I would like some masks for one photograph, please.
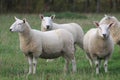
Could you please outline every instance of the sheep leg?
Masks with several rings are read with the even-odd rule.
[[[28,57],[29,69],[28,75],[32,73],[32,66],[33,68],[32,63],[32,59],[29,55]]]
[[[35,57],[33,57],[33,74],[37,73],[36,72],[37,60],[37,58]]]
[[[105,59],[104,65],[104,69],[107,74],[108,71],[108,59]]]
[[[95,64],[96,70],[96,74],[99,74],[99,60],[95,60]]]
[[[86,57],[89,61],[90,66],[92,67],[93,63],[92,58],[91,58],[89,53],[86,53]]]
[[[64,69],[64,73],[68,72],[69,60],[70,59],[65,59],[65,64]]]
[[[93,64],[91,60],[89,59],[88,59],[91,67],[92,67],[92,63]]]
[[[76,63],[75,56],[72,60],[72,65],[73,73],[77,72],[76,71]]]

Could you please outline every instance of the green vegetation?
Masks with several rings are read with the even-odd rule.
[[[39,29],[40,29],[40,21],[38,14],[4,14],[0,15],[0,80],[41,80],[119,80],[120,78],[120,55],[120,47],[116,45],[114,51],[114,53],[110,61],[109,60],[108,68],[109,72],[107,73],[105,73],[103,68],[101,65],[100,74],[98,75],[95,74],[95,69],[90,67],[89,63],[85,56],[85,52],[77,47],[77,50],[75,54],[77,63],[77,73],[73,74],[71,73],[71,69],[70,67],[70,72],[65,76],[63,73],[63,69],[64,63],[65,63],[63,58],[59,58],[52,62],[48,62],[48,64],[45,59],[38,59],[37,72],[35,75],[30,75],[30,76],[26,78],[26,75],[28,71],[28,64],[27,60],[23,54],[20,50],[19,45],[19,38],[17,33],[11,33],[9,30],[9,28],[14,21],[14,16],[15,16],[21,19],[25,17],[30,24],[32,28]],[[90,28],[95,27],[92,22],[94,21],[98,21],[105,15],[103,14],[84,14],[72,13],[66,12],[68,13],[60,13],[56,14],[56,18],[54,21],[58,23],[76,22],[76,23],[80,24],[85,32],[89,30]],[[120,14],[111,14],[113,15],[120,19]],[[44,14],[47,15],[51,15],[49,14]]]

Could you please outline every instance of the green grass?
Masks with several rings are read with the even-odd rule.
[[[9,30],[9,28],[14,21],[14,16],[15,16],[22,19],[23,18],[25,17],[30,24],[32,28],[39,29],[40,29],[40,21],[38,14],[1,14],[0,17],[0,80],[41,80],[119,80],[120,78],[120,53],[120,47],[117,45],[115,45],[114,53],[112,57],[109,62],[108,67],[109,72],[107,73],[104,72],[103,67],[100,70],[100,74],[98,75],[95,74],[95,69],[90,67],[89,63],[85,56],[85,52],[82,50],[78,48],[75,54],[77,63],[77,73],[73,74],[71,72],[71,64],[70,67],[70,72],[65,76],[63,73],[63,69],[64,63],[65,63],[63,58],[59,58],[52,62],[48,62],[48,64],[45,59],[39,59],[38,62],[37,69],[37,73],[34,75],[30,75],[30,76],[26,78],[26,75],[28,71],[28,64],[27,60],[23,54],[20,50],[19,45],[19,38],[17,33],[11,33]],[[81,26],[85,32],[85,33],[91,28],[96,26],[93,25],[93,21],[98,21],[105,15],[103,14],[86,14],[72,13],[66,12],[68,13],[60,13],[56,14],[56,18],[54,21],[58,23],[62,23],[75,22],[81,25]],[[120,19],[120,14],[111,14],[114,15],[119,19]],[[46,13],[46,15],[51,15],[52,13],[50,14]]]

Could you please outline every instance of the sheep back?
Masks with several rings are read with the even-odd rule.
[[[59,24],[53,23],[53,29],[57,29],[60,28],[67,30],[72,33],[74,41],[75,41],[75,43],[79,44],[80,47],[83,48],[83,42],[84,32],[81,27],[81,26],[75,23],[63,24]]]
[[[74,52],[74,41],[71,33],[63,29],[58,29],[56,30],[44,32],[45,34],[44,36],[42,42],[43,40],[42,44],[43,42],[42,46],[44,47],[42,47],[44,52],[43,53],[43,54],[47,53],[45,54],[51,54],[49,55],[54,54],[54,56],[57,52],[58,56],[61,55],[61,52],[64,53],[66,53],[66,55],[71,55],[68,53]],[[47,37],[45,35],[48,34],[51,35],[49,34],[54,34],[55,36],[56,37],[52,37],[52,40],[48,39],[49,38],[48,35],[47,36]],[[60,54],[58,54],[59,52]]]
[[[29,39],[26,43],[25,41],[27,40],[21,40],[22,41],[21,44],[21,50],[26,54],[24,55],[29,55],[29,53],[33,53],[33,55],[37,57],[41,55],[42,55],[42,58],[56,58],[60,56],[63,56],[63,53],[67,53],[64,55],[72,55],[68,53],[74,52],[74,41],[71,33],[66,30],[62,29],[56,29],[58,30],[46,31],[48,32],[43,32],[36,30],[31,30],[31,31],[30,35],[31,34]],[[20,38],[22,39],[22,37]]]

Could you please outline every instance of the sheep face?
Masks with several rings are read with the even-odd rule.
[[[98,31],[97,29],[99,36],[100,36],[105,39],[109,37],[110,33],[109,29],[112,25],[114,23],[108,24],[110,25],[106,24],[103,24],[99,25],[99,23],[95,22],[96,27],[98,27]]]
[[[21,20],[15,17],[15,19],[16,21],[11,25],[10,30],[12,32],[23,32],[24,28],[23,26],[25,22],[25,20]]]
[[[42,19],[41,25],[45,31],[51,30],[52,28],[53,18],[54,20],[55,15],[53,15],[50,17],[45,17],[42,15],[40,15],[41,21]]]

